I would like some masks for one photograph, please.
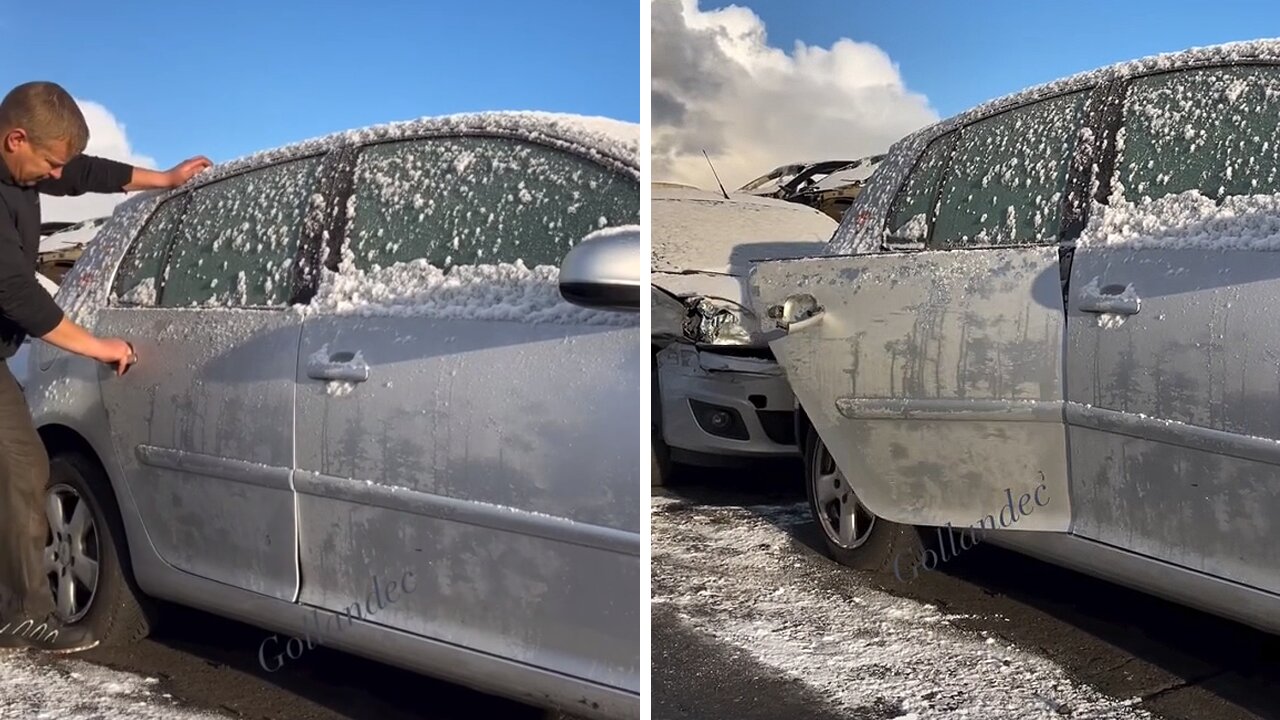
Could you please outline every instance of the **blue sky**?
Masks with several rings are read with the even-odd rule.
[[[796,39],[826,48],[841,37],[873,43],[884,49],[899,66],[908,89],[925,94],[944,118],[978,103],[1072,73],[1151,54],[1231,41],[1280,35],[1280,3],[1257,0],[1233,0],[1199,3],[1147,0],[1091,0],[1055,3],[1032,0],[986,0],[979,2],[896,0],[889,2],[852,2],[848,0],[746,0],[735,3],[752,9],[765,21],[770,45],[790,51]],[[705,10],[730,4],[703,0],[700,7]]]
[[[639,6],[635,0],[491,0],[487,2],[398,2],[379,0],[340,3],[321,0],[219,0],[215,2],[82,2],[47,0],[41,3],[3,3],[6,62],[0,64],[0,92],[33,78],[57,81],[79,98],[103,104],[125,127],[132,150],[167,167],[193,154],[205,154],[217,162],[337,130],[420,116],[489,109],[539,109],[639,120]]]

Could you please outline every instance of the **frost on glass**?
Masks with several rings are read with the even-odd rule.
[[[567,250],[590,233],[607,226],[636,225],[639,221],[639,186],[637,180],[566,152],[508,138],[456,137],[381,144],[363,149],[357,166],[353,212],[348,246],[358,268],[384,267],[420,259],[442,269],[462,265],[522,262],[525,266],[558,265]]]
[[[1124,146],[1117,176],[1125,198],[1130,200],[1155,199],[1194,190],[1215,201],[1230,196],[1276,193],[1280,188],[1280,68],[1263,66],[1239,66],[1182,71],[1134,79],[1127,94],[1124,112]]]
[[[892,205],[887,230],[889,240],[927,241],[929,225],[934,219],[940,179],[950,157],[955,141],[955,133],[935,139],[921,154],[918,162],[903,184]]]
[[[1077,92],[1015,109],[969,125],[961,131],[955,154],[943,183],[931,245],[938,247],[977,246],[1055,242],[1060,224],[1060,206],[1074,145],[1078,136],[1087,92]]]
[[[312,201],[320,160],[319,156],[268,167],[194,189],[163,284],[161,303],[170,307],[198,305],[253,306],[286,305],[292,288],[292,268],[302,233],[303,222]]]
[[[176,198],[161,204],[152,216],[124,257],[117,273],[113,293],[122,304],[154,306],[156,298],[155,291],[158,278],[184,203],[185,198]]]

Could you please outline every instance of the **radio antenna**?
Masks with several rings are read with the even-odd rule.
[[[730,198],[718,176],[711,161],[704,148],[702,153],[706,159],[711,169],[724,198],[728,201]]]

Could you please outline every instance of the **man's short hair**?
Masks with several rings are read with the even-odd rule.
[[[85,151],[89,137],[89,130],[83,114],[73,98],[64,88],[53,82],[36,81],[22,84],[13,89],[0,102],[0,136],[16,129],[24,129],[32,143],[46,148],[56,141],[67,141],[73,157]]]

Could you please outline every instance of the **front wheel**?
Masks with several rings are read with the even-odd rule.
[[[810,428],[804,440],[804,457],[807,494],[812,515],[821,532],[829,556],[847,567],[884,573],[892,568],[895,557],[901,555],[904,559],[917,557],[923,548],[919,534],[914,526],[895,523],[879,518],[863,505],[816,431]]]
[[[122,521],[109,481],[97,464],[77,453],[53,454],[50,460],[50,479],[45,498],[45,512],[50,526],[44,554],[44,567],[59,620],[69,625],[84,626],[103,646],[127,644],[143,638],[149,633],[154,616],[151,604],[132,580]]]

